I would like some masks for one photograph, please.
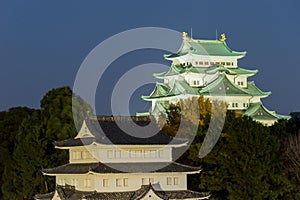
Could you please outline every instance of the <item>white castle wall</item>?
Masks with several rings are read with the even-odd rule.
[[[111,174],[92,174],[94,173],[86,174],[73,174],[57,175],[56,180],[57,184],[62,185],[68,184],[74,186],[77,190],[86,191],[111,192],[132,191],[138,190],[142,185],[149,185],[149,181],[153,185],[154,189],[167,191],[174,190],[187,190],[187,180],[186,173],[173,173],[169,172],[167,173],[133,173]]]

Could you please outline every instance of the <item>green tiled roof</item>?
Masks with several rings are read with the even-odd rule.
[[[257,70],[251,70],[240,68],[228,68],[223,65],[219,64],[217,64],[213,66],[207,68],[206,73],[211,74],[213,74],[217,72],[225,72],[226,74],[235,75],[253,75],[257,73],[259,71]]]
[[[175,95],[186,94],[190,94],[195,95],[199,94],[198,91],[199,89],[198,88],[194,88],[189,85],[185,80],[181,81],[180,80],[176,80],[174,84],[174,85],[170,91],[170,93]]]
[[[261,102],[256,102],[258,103],[254,103],[250,104],[250,107],[245,111],[244,115],[249,116],[253,119],[258,121],[271,120],[287,119],[290,117],[288,116],[279,115],[274,112],[267,109],[267,108],[263,106]]]
[[[202,74],[214,74],[218,72],[225,72],[226,74],[235,75],[253,75],[257,73],[259,71],[257,70],[249,70],[241,68],[229,68],[223,66],[223,65],[217,64],[219,65],[216,65],[208,67],[200,67],[190,66],[184,67],[180,65],[171,65],[170,70],[166,72],[159,73],[155,73],[154,76],[154,77],[162,79],[166,77],[171,76],[182,74],[186,72]]]
[[[155,87],[152,93],[148,96],[142,96],[143,99],[151,98],[155,98],[165,96],[169,93],[170,89],[169,86],[165,85],[167,84],[160,83],[156,83]]]
[[[239,95],[247,96],[249,95],[246,91],[236,85],[229,80],[224,73],[212,82],[206,86],[200,89],[200,94],[203,95],[215,96],[215,95],[219,96],[219,95],[223,96],[227,95],[228,96],[241,96]]]
[[[239,67],[237,68],[227,68],[231,71],[233,72],[231,73],[236,73],[238,75],[253,75],[259,72],[257,71],[259,70],[252,70],[244,69]]]
[[[212,95],[212,96],[216,95],[237,96],[259,96],[261,97],[268,96],[272,93],[270,92],[264,92],[255,86],[254,82],[249,82],[247,88],[242,88],[231,82],[224,73],[219,76],[219,77],[209,84],[201,89],[200,90],[200,94],[203,95]]]
[[[253,80],[252,82],[248,82],[248,87],[243,89],[249,93],[247,94],[250,94],[254,96],[268,96],[272,93],[270,92],[264,92],[262,91],[258,88],[256,86]]]
[[[156,73],[155,72],[154,77],[159,78],[170,76],[181,74],[185,72],[186,70],[187,69],[180,65],[171,65],[170,69],[168,70],[170,71],[160,73]]]
[[[269,96],[272,92],[264,92],[257,88],[254,82],[249,82],[247,88],[242,88],[231,82],[227,77],[225,73],[221,73],[216,79],[207,85],[201,88],[200,89],[196,87],[192,87],[184,80],[175,80],[174,86],[171,88],[162,84],[157,84],[155,88],[152,93],[148,96],[143,96],[143,99],[151,99],[165,97],[174,96],[182,94],[200,95],[211,96],[254,96],[265,97]]]
[[[183,94],[187,94],[198,95],[199,93],[199,88],[194,88],[190,86],[189,85],[186,81],[175,80],[173,87],[171,89],[169,88],[168,90],[164,90],[164,92],[156,92],[160,90],[159,87],[156,86],[153,91],[149,96],[142,96],[143,100],[152,99],[166,97],[174,96]],[[164,84],[159,84],[162,85]],[[162,95],[159,95],[160,94]]]
[[[190,53],[200,55],[222,56],[243,56],[247,53],[245,52],[241,52],[233,51],[227,46],[226,42],[224,42],[216,40],[199,40],[192,39],[188,40],[183,40],[182,44],[178,52],[175,54],[164,55],[165,59],[170,59]]]

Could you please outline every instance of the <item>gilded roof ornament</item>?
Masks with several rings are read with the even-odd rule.
[[[225,35],[225,33],[224,33],[222,34],[221,35],[221,39],[220,37],[219,41],[223,42],[227,39]]]
[[[182,34],[183,40],[189,40],[191,39],[187,36],[187,32],[183,32]]]

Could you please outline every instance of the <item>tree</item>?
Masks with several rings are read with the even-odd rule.
[[[226,122],[231,124],[226,125],[223,136],[219,143],[212,153],[205,157],[202,162],[204,170],[200,177],[200,188],[209,190],[213,193],[213,197],[217,199],[245,199],[279,199],[284,197],[292,190],[292,186],[286,177],[282,173],[279,161],[277,157],[280,146],[279,142],[274,136],[270,134],[269,128],[258,123],[247,117],[238,117]]]
[[[83,101],[80,97],[76,96],[73,100],[74,107],[72,111],[72,92],[69,87],[62,87],[49,91],[41,101],[41,110],[34,111],[30,115],[23,117],[20,124],[14,127],[14,131],[16,132],[14,145],[11,162],[7,166],[4,171],[3,179],[6,183],[2,185],[2,190],[4,195],[4,199],[32,199],[34,194],[48,192],[54,190],[54,180],[50,178],[46,177],[41,174],[41,169],[64,164],[68,162],[68,156],[67,151],[57,151],[53,145],[53,141],[58,140],[63,140],[72,137],[74,137],[77,132],[74,122],[73,113],[74,112],[77,120],[80,124],[91,112],[91,107]]]
[[[15,137],[18,133],[18,129],[23,120],[23,119],[32,114],[35,110],[33,109],[28,108],[24,107],[14,107],[16,108],[11,108],[7,111],[4,111],[0,112],[0,154],[1,152],[0,161],[0,189],[4,183],[6,182],[3,172],[4,173],[5,169],[9,169],[9,168],[11,164],[12,156],[15,145]],[[0,200],[2,197],[2,190],[1,188],[0,195]]]
[[[209,99],[202,96],[198,97],[194,97],[180,100],[177,104],[170,104],[168,109],[166,111],[167,115],[167,119],[162,119],[158,120],[160,124],[160,127],[163,127],[163,130],[170,135],[173,136],[180,134],[181,137],[191,137],[194,135],[189,135],[187,134],[197,132],[198,127],[201,126],[207,125],[210,119],[211,115],[211,103]],[[180,133],[178,132],[180,127],[181,129]]]
[[[3,186],[5,193],[5,199],[31,199],[34,194],[40,191],[45,191],[44,178],[41,173],[40,169],[43,167],[45,154],[45,137],[40,130],[40,111],[36,111],[31,115],[24,119],[21,125],[20,125],[18,133],[16,137],[16,147],[13,153],[13,159],[10,166],[10,170],[6,171],[5,177],[6,181]]]

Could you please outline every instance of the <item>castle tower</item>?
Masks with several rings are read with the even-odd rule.
[[[222,100],[226,102],[229,110],[234,110],[242,112],[245,115],[252,117],[253,119],[266,125],[271,125],[278,120],[284,118],[289,118],[286,116],[279,115],[274,112],[270,111],[262,105],[261,99],[269,96],[272,92],[264,92],[257,88],[254,82],[249,82],[248,78],[256,74],[259,70],[250,70],[239,67],[238,60],[245,56],[247,52],[239,52],[231,50],[227,45],[224,33],[220,40],[201,40],[189,38],[184,31],[182,44],[177,53],[164,55],[165,59],[171,61],[170,71],[153,74],[157,78],[163,80],[162,84],[157,82],[154,89],[149,96],[142,96],[143,99],[152,103],[150,113],[154,115],[158,113],[164,112],[170,103],[177,103],[181,99],[202,95],[211,100]]]

